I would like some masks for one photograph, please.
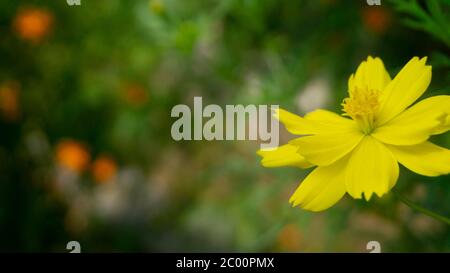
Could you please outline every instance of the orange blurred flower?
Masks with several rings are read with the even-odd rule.
[[[73,171],[78,172],[85,170],[90,160],[90,155],[88,151],[84,145],[76,141],[72,140],[65,140],[60,142],[57,146],[56,151],[56,157],[59,164],[64,167]]]
[[[277,243],[278,241],[278,246],[282,252],[292,252],[297,251],[300,249],[302,240],[302,234],[299,229],[295,224],[288,224],[279,232]]]
[[[49,33],[53,24],[54,17],[50,12],[44,9],[36,8],[26,8],[19,10],[14,20],[13,26],[19,37],[25,40],[33,42],[38,42]]]
[[[387,9],[380,6],[376,7],[367,7],[362,10],[362,19],[365,27],[372,32],[380,34],[384,33],[388,29],[391,24],[392,19],[390,13]]]
[[[19,103],[20,89],[19,84],[15,82],[6,82],[0,86],[0,112],[3,118],[8,121],[15,121],[19,118],[20,114],[20,107]]]
[[[126,101],[128,103],[134,106],[141,106],[145,104],[147,102],[148,98],[148,94],[146,90],[141,85],[137,84],[129,84],[124,87],[124,94],[123,94]]]
[[[92,171],[95,181],[102,183],[110,181],[116,175],[117,171],[117,165],[115,161],[111,158],[107,156],[101,156],[95,160],[92,167]]]

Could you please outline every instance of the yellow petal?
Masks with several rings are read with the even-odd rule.
[[[309,121],[315,122],[323,126],[324,131],[326,132],[344,129],[349,128],[357,128],[356,122],[351,119],[347,118],[330,111],[321,109],[317,109],[317,110],[307,113],[304,118]]]
[[[424,142],[428,139],[431,134],[442,133],[449,129],[450,129],[447,123],[447,118],[450,114],[450,96],[441,95],[443,96],[435,96],[423,100],[414,105],[384,125],[376,129],[372,134],[377,139],[385,143],[396,145],[412,145]]]
[[[438,117],[438,119],[440,122],[440,124],[435,128],[434,129],[432,134],[435,135],[444,133],[450,130],[450,111],[449,111],[442,115],[443,116]]]
[[[366,90],[383,90],[387,84],[391,81],[390,77],[381,59],[377,57],[373,59],[370,55],[365,62],[364,60],[359,66],[356,71],[356,73],[351,75],[348,82],[348,86],[349,90],[361,89]]]
[[[289,143],[299,147],[299,153],[308,161],[319,166],[324,166],[332,164],[350,152],[360,141],[364,136],[359,130],[349,130],[328,134],[321,134],[310,136],[306,136],[295,139],[289,142]]]
[[[412,171],[425,176],[436,176],[450,173],[450,150],[436,145],[430,142],[425,142],[420,144],[409,146],[398,146],[388,145],[388,147],[392,152],[398,161],[404,166]]]
[[[373,193],[375,193],[380,197],[389,191],[395,184],[398,178],[399,170],[398,163],[392,154],[385,145],[379,142],[370,136],[366,136],[354,150],[351,155],[349,161],[346,171],[346,176],[345,180],[347,191],[353,198],[362,198],[362,193],[364,193],[364,197],[368,200],[370,199]]]
[[[352,120],[345,118],[331,112],[324,110],[320,109],[307,114],[304,118],[289,112],[283,109],[274,109],[274,117],[280,120],[285,126],[288,131],[293,134],[300,135],[304,135],[326,133],[330,133],[335,131],[344,129],[349,128],[356,128],[356,123]]]
[[[414,57],[407,63],[397,75],[386,87],[383,92],[382,104],[379,112],[377,116],[377,126],[381,125],[387,122],[396,116],[413,103],[425,92],[431,80],[431,66],[426,66],[426,57],[419,60],[419,57]]]
[[[293,166],[303,168],[308,168],[314,166],[305,160],[305,158],[298,153],[298,147],[290,144],[285,145],[281,146],[274,149],[261,149],[256,153],[262,157],[261,164],[265,167],[272,167]]]
[[[299,206],[304,209],[312,211],[322,211],[332,206],[342,198],[346,191],[344,179],[345,167],[348,159],[344,158],[329,166],[322,167],[318,167],[311,172],[303,181],[291,197],[289,201],[293,206]]]
[[[317,132],[317,129],[314,123],[307,120],[302,117],[299,116],[289,112],[283,109],[279,108],[280,109],[274,109],[274,117],[284,124],[286,128],[290,133],[299,135],[304,134],[313,134]]]

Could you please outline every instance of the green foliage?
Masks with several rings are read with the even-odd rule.
[[[433,0],[423,1],[425,8],[420,4],[418,0],[400,0],[398,1],[391,1],[395,9],[410,16],[402,20],[409,27],[425,31],[429,33],[446,44],[450,48],[450,2],[447,0]]]

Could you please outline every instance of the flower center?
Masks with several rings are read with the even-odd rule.
[[[380,91],[363,88],[357,88],[349,91],[349,97],[344,99],[342,104],[344,113],[342,114],[345,116],[349,116],[358,123],[361,129],[365,134],[369,134],[373,131],[374,127],[375,116],[379,108],[380,104]]]

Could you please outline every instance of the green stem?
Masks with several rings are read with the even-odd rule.
[[[445,223],[449,225],[450,225],[450,219],[446,217],[431,211],[420,206],[414,203],[400,194],[397,190],[392,190],[395,196],[403,203],[413,209],[417,211],[427,215],[437,220]]]

